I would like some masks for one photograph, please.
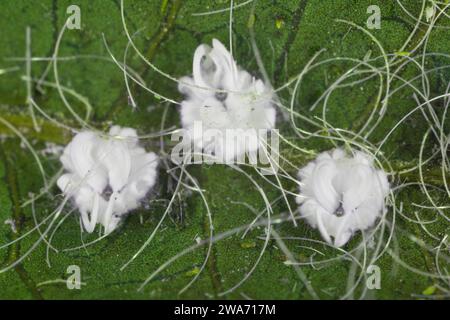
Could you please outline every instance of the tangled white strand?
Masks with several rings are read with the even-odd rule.
[[[92,131],[85,131],[77,134],[65,149],[60,159],[66,172],[58,179],[57,184],[66,196],[72,198],[80,213],[84,229],[91,234],[95,228],[96,224],[102,224],[105,229],[105,235],[116,229],[125,214],[139,207],[140,202],[154,185],[157,177],[157,171],[158,157],[152,152],[147,153],[143,148],[139,146],[136,131],[130,128],[122,128],[118,126],[112,126],[107,137]]]
[[[343,149],[339,148],[319,154],[317,158],[299,171],[298,176],[300,183],[300,193],[296,200],[300,206],[299,210],[302,217],[314,228],[318,228],[324,240],[337,247],[345,245],[354,233],[360,230],[365,230],[373,226],[378,217],[382,216],[386,211],[385,199],[390,189],[386,173],[382,170],[377,170],[374,166],[372,157],[360,151],[354,151],[352,156],[347,155]]]
[[[204,44],[200,45],[195,52],[193,62],[193,77],[184,77],[180,79],[179,91],[187,97],[181,104],[181,121],[184,128],[188,130],[196,147],[220,159],[228,160],[247,152],[254,152],[260,147],[267,131],[275,126],[276,111],[272,103],[273,95],[273,90],[261,80],[253,77],[246,71],[240,68],[231,55],[220,41],[214,39],[212,48]],[[202,136],[194,135],[194,123],[202,123]],[[225,136],[228,135],[235,138],[230,139]]]

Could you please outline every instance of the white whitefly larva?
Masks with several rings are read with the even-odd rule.
[[[240,68],[232,56],[220,41],[214,39],[212,48],[204,44],[200,45],[195,52],[193,62],[193,76],[180,78],[179,91],[185,95],[185,99],[181,104],[181,121],[184,128],[189,130],[197,148],[202,149],[208,154],[213,154],[219,159],[227,161],[246,152],[255,152],[261,146],[264,135],[267,131],[275,126],[276,111],[273,105],[273,90],[261,80],[253,77],[246,71]],[[203,135],[199,138],[193,134],[195,122],[201,122]],[[236,137],[235,139],[227,139],[225,131]],[[205,134],[208,130],[216,134]],[[245,130],[245,134],[241,133]]]
[[[386,173],[382,170],[377,170],[374,166],[372,157],[360,151],[353,151],[353,155],[349,155],[342,149],[339,148],[319,154],[315,160],[309,163],[299,171],[298,176],[300,183],[300,193],[296,200],[300,206],[299,210],[302,217],[313,227],[318,229],[325,241],[339,248],[347,243],[353,234],[358,231],[367,229],[374,225],[376,221],[386,210],[385,199],[390,189]]]
[[[138,138],[135,130],[130,128],[122,128],[118,126],[112,126],[107,136],[91,131],[85,131],[78,133],[66,147],[60,159],[66,172],[58,179],[57,184],[66,196],[72,198],[80,213],[82,222],[85,230],[91,234],[97,224],[103,225],[106,235],[116,229],[125,214],[139,207],[141,201],[155,184],[157,176],[157,169],[158,159],[157,155],[151,152],[146,152],[139,144]]]

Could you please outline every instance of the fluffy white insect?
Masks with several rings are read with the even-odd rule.
[[[143,148],[139,146],[136,131],[130,128],[122,128],[118,126],[112,126],[107,136],[91,131],[85,131],[77,134],[65,149],[60,159],[66,172],[58,179],[57,184],[66,196],[72,198],[80,213],[85,230],[91,234],[97,224],[102,224],[105,229],[105,234],[113,232],[126,213],[139,207],[141,201],[156,182],[158,157],[153,153],[147,153]]]
[[[347,155],[344,150],[338,148],[331,151],[322,153],[313,161],[299,171],[298,176],[300,183],[300,193],[296,200],[300,207],[300,213],[311,226],[318,229],[325,241],[338,247],[345,245],[357,230],[364,230],[374,225],[376,221],[386,210],[385,199],[390,189],[386,173],[382,170],[375,169],[372,157],[360,151],[354,151],[352,156]]]
[[[179,89],[186,97],[181,106],[181,119],[183,127],[189,131],[195,146],[209,154],[214,154],[217,158],[225,160],[233,159],[242,154],[256,151],[261,145],[267,131],[275,126],[276,111],[273,105],[273,90],[261,80],[253,77],[246,71],[240,68],[232,56],[220,41],[213,39],[212,48],[204,44],[200,45],[195,52],[193,62],[193,77],[184,77],[180,79]],[[194,124],[200,122],[202,127],[202,136],[194,135]],[[227,139],[227,134],[238,139]]]

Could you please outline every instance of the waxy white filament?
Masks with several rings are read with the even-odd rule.
[[[377,170],[374,166],[372,157],[360,151],[354,151],[352,156],[346,154],[344,150],[338,148],[331,151],[322,153],[314,160],[299,171],[298,176],[300,183],[300,193],[297,199],[301,216],[313,227],[318,229],[324,239],[329,243],[339,247],[347,243],[353,234],[359,230],[364,230],[374,225],[376,221],[386,210],[385,199],[389,192],[389,185],[386,173],[382,170]]]
[[[138,143],[137,133],[134,129],[113,126],[110,130],[109,135],[104,136],[92,131],[85,131],[77,134],[64,150],[61,161],[66,172],[58,179],[57,184],[65,195],[72,198],[80,213],[85,230],[90,233],[95,229],[96,224],[103,224],[106,233],[110,233],[116,228],[125,214],[138,207],[141,201],[155,184],[157,176],[157,167],[158,157],[153,153],[147,153]]]
[[[193,77],[184,77],[180,79],[179,91],[185,95],[185,99],[181,105],[181,120],[184,128],[191,131],[191,136],[197,136],[192,133],[195,122],[201,122],[203,130],[203,139],[199,139],[193,143],[202,150],[223,160],[233,159],[243,153],[256,151],[261,145],[262,134],[275,126],[276,111],[273,105],[273,90],[262,81],[253,77],[246,71],[241,69],[227,50],[220,41],[214,39],[212,48],[204,44],[200,45],[195,51],[193,63]],[[238,139],[226,139],[226,130],[230,135]],[[246,134],[242,135],[242,130],[246,130]],[[209,134],[214,131],[217,134]]]

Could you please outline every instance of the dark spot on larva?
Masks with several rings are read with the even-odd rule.
[[[113,192],[112,187],[108,185],[103,191],[101,195],[106,201],[109,201],[111,196]]]
[[[226,92],[216,92],[215,94],[215,98],[220,101],[222,102],[226,100],[228,96],[228,93]]]
[[[338,217],[340,217],[344,215],[344,210],[342,204],[342,202],[340,202],[339,207],[335,210],[334,214]]]

